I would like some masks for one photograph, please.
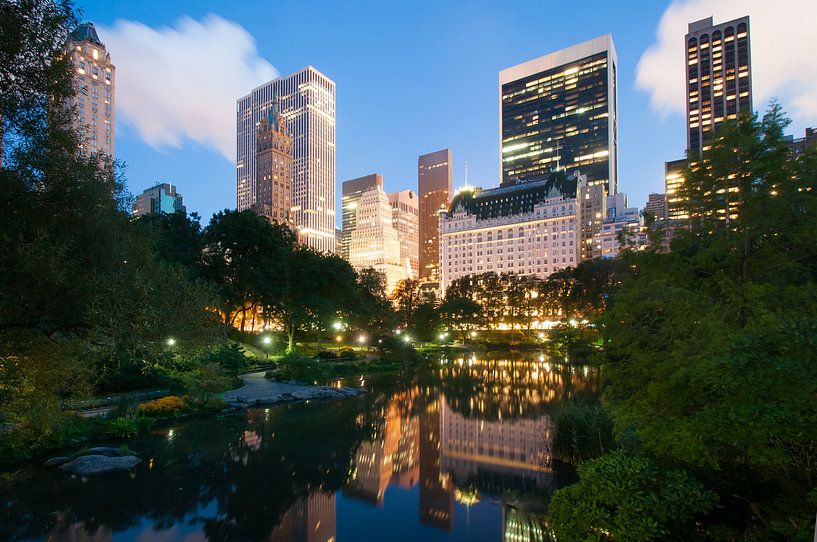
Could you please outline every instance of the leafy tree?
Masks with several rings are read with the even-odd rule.
[[[817,319],[817,190],[817,152],[813,149],[795,162],[781,136],[786,122],[775,103],[761,121],[748,115],[716,132],[712,149],[690,173],[687,192],[695,203],[687,229],[675,232],[671,253],[632,253],[624,255],[624,264],[634,272],[625,276],[604,317],[606,400],[619,434],[634,431],[640,450],[662,463],[686,467],[718,492],[724,508],[718,519],[739,535],[751,539],[807,539],[813,531],[816,504],[809,498],[817,484],[814,456],[817,449],[817,412],[813,407],[817,389]],[[728,197],[739,197],[739,205],[733,206],[723,199],[708,200],[704,193],[724,194],[730,185],[740,187]]]
[[[570,542],[602,541],[641,542],[656,540],[692,540],[705,538],[695,524],[695,518],[712,510],[716,502],[716,496],[682,470],[663,470],[647,457],[627,455],[623,452],[612,452],[578,466],[579,482],[555,492],[549,506],[549,512],[556,538],[561,541]]]
[[[391,298],[396,304],[401,323],[407,327],[411,327],[415,324],[414,319],[417,309],[421,302],[420,284],[418,280],[412,279],[402,279],[397,285],[391,296]]]
[[[372,268],[366,268],[357,273],[358,303],[353,313],[354,318],[358,327],[377,333],[387,333],[396,324],[394,311],[386,291],[386,279],[385,274]]]
[[[464,345],[467,330],[476,328],[483,320],[482,315],[482,308],[478,303],[470,299],[458,297],[448,297],[441,305],[439,309],[442,321],[446,324],[449,329],[459,332]]]
[[[173,213],[160,213],[140,216],[136,221],[136,226],[145,229],[144,234],[153,238],[153,250],[161,260],[187,269],[192,277],[198,276],[203,247],[202,230],[200,223],[200,218],[196,212],[189,215],[182,211],[177,211]]]

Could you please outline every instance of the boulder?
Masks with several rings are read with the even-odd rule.
[[[107,447],[91,447],[85,455],[103,455],[109,457],[121,457],[122,455],[119,448]]]
[[[60,469],[73,474],[86,475],[100,474],[117,471],[125,471],[129,470],[141,462],[141,459],[135,456],[110,457],[105,455],[97,455],[95,454],[82,456],[60,466]]]
[[[47,460],[44,464],[44,466],[49,467],[57,467],[64,464],[69,462],[72,458],[65,456],[56,456],[58,457],[53,457]]]

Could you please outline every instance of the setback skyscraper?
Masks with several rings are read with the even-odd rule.
[[[262,119],[258,126],[256,137],[256,165],[255,202],[252,207],[257,213],[272,222],[291,226],[292,164],[292,139],[287,132],[283,117],[274,108],[270,108],[268,116]]]
[[[611,35],[605,35],[503,70],[499,72],[501,186],[546,180],[552,170],[563,167],[568,175],[578,171],[587,178],[588,186],[604,185],[609,195],[617,192],[617,57]]]
[[[372,174],[342,182],[342,241],[339,251],[342,257],[348,261],[349,255],[351,235],[356,226],[356,210],[358,206],[360,198],[365,192],[378,188],[382,189],[383,183],[381,174]]]
[[[101,42],[93,23],[83,23],[73,30],[66,43],[66,52],[75,70],[76,95],[68,100],[66,106],[74,108],[76,128],[80,141],[80,152],[85,155],[104,154],[113,159],[114,154],[115,128],[115,69],[105,45]]]
[[[686,47],[687,149],[692,153],[699,153],[708,148],[707,139],[721,122],[735,118],[742,111],[752,112],[751,56],[750,51],[749,17],[745,16],[725,23],[714,25],[712,17],[689,23],[685,41]]]
[[[292,218],[301,242],[320,251],[332,252],[336,251],[335,221],[335,83],[312,67],[308,67],[287,77],[276,79],[258,87],[237,101],[237,143],[236,174],[237,210],[249,209],[255,204],[256,190],[256,143],[257,127],[262,118],[268,117],[270,108],[276,107],[285,122],[287,131],[292,138]]]
[[[447,210],[452,190],[452,153],[450,149],[445,149],[420,156],[418,160],[419,223],[420,233],[420,250],[419,254],[420,278],[435,282],[439,282],[439,214]]]
[[[400,243],[400,257],[401,265],[406,268],[408,278],[416,279],[419,275],[419,211],[417,194],[410,190],[404,190],[387,195],[392,207],[393,226],[398,232]]]

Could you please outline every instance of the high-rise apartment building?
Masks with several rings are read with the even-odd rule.
[[[668,219],[667,208],[667,197],[665,193],[650,193],[648,196],[648,200],[644,208],[644,213],[650,213],[657,221],[664,221]]]
[[[445,149],[420,156],[418,160],[419,223],[420,233],[419,274],[420,278],[433,282],[439,282],[439,228],[440,224],[439,215],[447,209],[449,204],[452,190],[452,153],[450,149]]]
[[[637,207],[628,207],[626,194],[620,193],[613,196],[608,196],[606,216],[601,227],[593,237],[594,257],[607,258],[616,258],[625,247],[621,245],[623,240],[627,248],[634,250],[643,250],[648,244],[647,234],[643,227],[642,221]]]
[[[577,171],[586,176],[589,186],[603,184],[610,195],[617,192],[617,57],[611,35],[605,35],[503,70],[499,72],[501,186],[545,180],[553,170],[564,168],[569,174]]]
[[[76,95],[67,101],[66,105],[74,110],[76,127],[80,142],[80,152],[85,155],[102,154],[114,158],[115,130],[115,69],[105,45],[101,42],[93,23],[83,23],[73,30],[66,43],[66,53],[75,70]]]
[[[136,196],[135,203],[133,209],[133,216],[154,215],[162,213],[172,214],[178,211],[186,212],[186,208],[183,203],[182,195],[177,192],[175,186],[167,183],[160,183],[148,189],[144,190],[142,194]]]
[[[692,153],[699,153],[708,149],[708,138],[723,121],[735,119],[741,111],[752,112],[751,62],[749,16],[714,25],[712,17],[689,23],[685,41],[686,75],[687,149]]]
[[[288,133],[283,118],[274,107],[267,110],[268,114],[258,125],[256,136],[256,162],[255,203],[251,206],[255,212],[273,222],[292,226],[290,213],[292,192],[292,139]]]
[[[349,263],[358,271],[367,268],[372,268],[384,274],[386,279],[386,294],[391,294],[399,281],[407,277],[407,270],[401,263],[399,231],[393,225],[393,212],[388,196],[378,187],[363,193],[360,197],[356,210],[355,227],[351,232],[349,244]]]
[[[400,244],[400,257],[401,265],[406,269],[407,278],[417,279],[419,275],[419,210],[417,194],[409,189],[387,195],[392,208],[392,223],[398,233]]]
[[[342,182],[342,205],[341,209],[342,221],[342,241],[339,252],[344,259],[349,260],[349,245],[351,237],[351,232],[356,228],[356,211],[361,195],[366,192],[378,188],[382,189],[383,185],[382,176],[378,174],[372,174]]]
[[[262,119],[268,117],[270,109],[277,108],[292,139],[292,218],[301,242],[320,251],[335,252],[335,83],[313,67],[309,67],[288,76],[275,79],[254,89],[247,95],[237,100],[237,140],[236,185],[238,210],[250,209],[255,204],[256,190],[256,141],[258,126]]]

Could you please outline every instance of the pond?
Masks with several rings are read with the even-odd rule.
[[[575,480],[572,470],[552,459],[553,415],[563,401],[580,396],[592,397],[598,390],[598,374],[591,369],[560,362],[535,354],[506,353],[497,355],[471,354],[434,359],[431,369],[415,375],[363,381],[370,393],[341,401],[306,403],[250,410],[232,415],[178,419],[128,443],[145,460],[132,471],[89,478],[74,477],[37,465],[27,466],[0,487],[0,540],[97,541],[339,541],[532,541],[547,540],[547,504],[552,491]]]

